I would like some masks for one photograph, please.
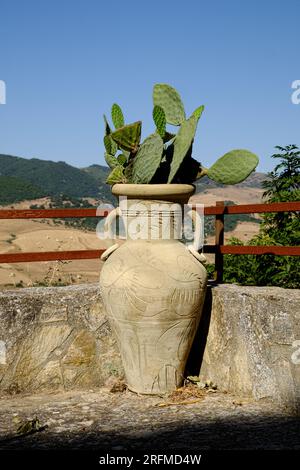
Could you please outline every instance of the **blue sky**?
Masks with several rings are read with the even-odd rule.
[[[0,79],[7,83],[7,104],[0,106],[0,153],[58,161],[62,160],[79,167],[96,163],[104,164],[102,138],[103,130],[102,113],[108,114],[112,103],[117,102],[122,106],[127,123],[142,119],[144,137],[152,132],[152,84],[163,82],[171,84],[180,92],[188,114],[201,104],[205,104],[206,108],[200,122],[194,148],[194,157],[208,166],[217,158],[232,148],[247,148],[260,156],[259,170],[268,171],[274,166],[270,158],[275,145],[300,144],[300,105],[291,104],[292,82],[300,78],[299,55],[300,0],[205,1],[201,0],[102,1],[98,0],[0,0]]]

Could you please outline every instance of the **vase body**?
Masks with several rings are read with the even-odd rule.
[[[128,388],[135,392],[149,394],[161,394],[173,391],[182,384],[186,362],[199,322],[204,301],[207,279],[206,269],[189,251],[183,243],[179,241],[178,230],[180,230],[180,210],[194,190],[193,185],[145,185],[146,195],[141,194],[141,185],[116,185],[112,188],[118,195],[123,194],[129,197],[121,209],[121,216],[124,222],[127,240],[108,257],[103,266],[100,276],[100,287],[103,300],[112,329],[117,339],[123,363]],[[176,196],[167,193],[170,186],[184,187]],[[150,187],[155,186],[156,191],[151,200]],[[142,238],[136,235],[143,230]],[[133,186],[138,186],[136,196]],[[159,203],[163,203],[159,211],[157,208]]]

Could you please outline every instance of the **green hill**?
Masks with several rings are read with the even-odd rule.
[[[30,183],[25,181],[18,178],[7,176],[0,176],[0,204],[4,205],[28,199],[36,199],[45,196],[45,192],[40,188]]]
[[[34,158],[30,159],[0,154],[0,176],[14,178],[18,181],[10,180],[11,185],[8,189],[7,180],[5,186],[3,179],[1,192],[3,200],[6,200],[6,191],[9,191],[9,201],[14,202],[12,199],[14,191],[19,192],[15,200],[20,200],[19,197],[22,192],[20,188],[20,182],[26,183],[34,186],[29,190],[28,194],[31,194],[33,187],[39,188],[38,194],[45,196],[56,196],[60,194],[64,194],[71,197],[93,197],[101,199],[111,199],[110,188],[105,185],[105,178],[103,175],[103,180],[93,175],[88,169],[82,170],[74,167],[64,162],[58,162],[46,161]],[[105,167],[98,166],[101,171],[101,175],[105,173]],[[27,192],[24,190],[24,199],[27,199]]]
[[[95,164],[85,168],[76,168],[64,162],[57,162],[41,160],[36,158],[30,159],[26,159],[19,157],[0,154],[0,204],[17,202],[22,200],[39,198],[44,196],[57,197],[64,195],[70,198],[77,198],[92,197],[110,202],[114,201],[110,188],[105,182],[109,171],[107,167]],[[253,173],[246,181],[236,186],[243,187],[261,188],[261,182],[266,176],[262,173]],[[202,178],[204,179],[196,183],[197,193],[218,187],[223,187],[222,185],[215,183],[207,178]]]
[[[82,169],[84,171],[94,178],[98,183],[99,184],[104,184],[106,185],[105,181],[111,170],[107,167],[96,164],[94,164],[90,166]]]

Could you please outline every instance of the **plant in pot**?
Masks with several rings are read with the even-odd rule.
[[[186,362],[200,319],[207,282],[207,272],[203,265],[204,257],[200,253],[201,239],[197,223],[193,244],[186,246],[181,242],[184,207],[195,190],[194,181],[205,176],[217,182],[225,184],[236,184],[248,177],[258,164],[257,156],[246,150],[233,150],[218,159],[210,168],[206,168],[192,157],[192,147],[198,122],[205,107],[200,105],[187,120],[182,101],[177,91],[167,84],[155,84],[153,91],[153,118],[156,130],[141,143],[141,121],[125,125],[122,109],[115,103],[112,107],[111,114],[114,130],[105,118],[105,159],[111,170],[106,182],[112,186],[112,193],[120,199],[119,206],[110,213],[105,223],[109,234],[117,216],[123,218],[127,242],[121,245],[115,244],[103,253],[102,258],[105,262],[100,273],[100,289],[112,328],[117,338],[125,371],[128,388],[139,393],[160,394],[172,391],[182,384]],[[170,132],[166,125],[179,126],[178,133]],[[195,214],[190,209],[186,214],[193,219]]]

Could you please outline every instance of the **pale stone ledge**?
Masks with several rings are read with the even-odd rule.
[[[4,352],[0,364],[0,390],[7,391],[11,393],[25,392],[34,393],[44,391],[55,391],[87,388],[104,385],[108,378],[112,376],[121,377],[123,373],[120,357],[106,317],[97,284],[64,287],[30,288],[8,291],[1,291],[0,296],[0,339]]]
[[[86,389],[103,385],[112,377],[122,377],[123,371],[116,343],[109,327],[97,284],[61,287],[20,289],[0,292],[0,390],[12,393]],[[300,291],[270,287],[244,287],[233,285],[220,285],[208,289],[206,306],[200,326],[200,330],[193,347],[191,368],[196,372],[202,362],[201,375],[216,382],[220,389],[259,399],[266,399],[300,409]]]
[[[300,411],[300,290],[285,289],[276,287],[257,287],[229,285],[220,285],[212,289],[211,310],[208,333],[201,368],[201,373],[217,383],[221,389],[252,397],[258,400],[265,398]]]

